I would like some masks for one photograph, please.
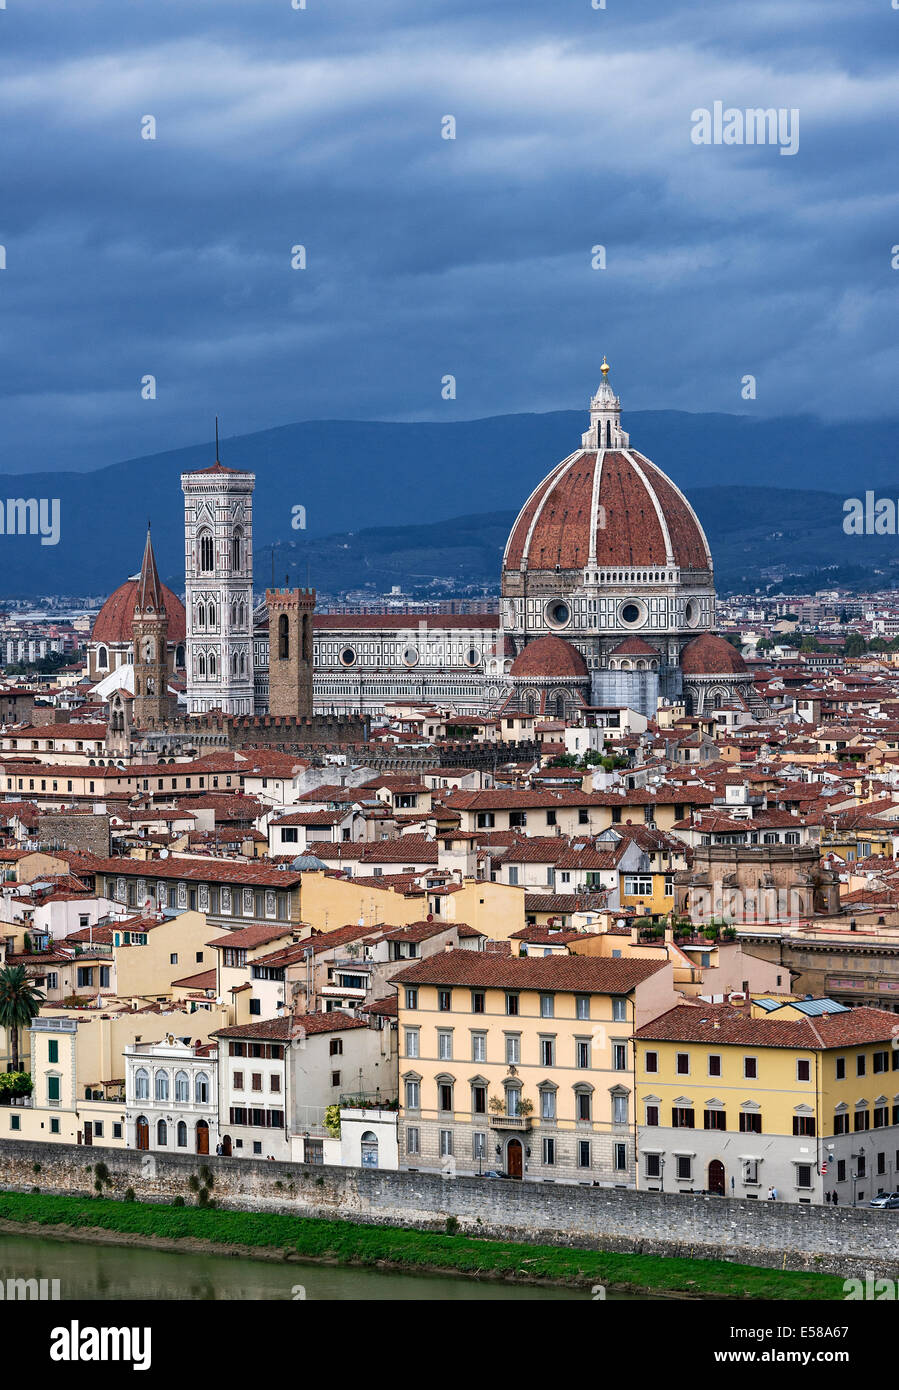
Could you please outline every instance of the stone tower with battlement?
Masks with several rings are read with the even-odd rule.
[[[277,589],[266,591],[266,604],[269,620],[269,713],[274,716],[304,718],[311,716],[313,708],[313,619],[316,597],[315,589]]]

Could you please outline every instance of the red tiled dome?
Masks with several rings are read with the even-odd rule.
[[[526,503],[512,529],[504,558],[504,568],[538,570],[618,567],[675,565],[688,570],[711,571],[710,553],[702,527],[685,497],[657,467],[633,448],[600,451],[582,450],[562,462],[542,481]]]
[[[529,643],[513,662],[510,671],[511,676],[561,679],[570,678],[588,678],[588,670],[583,657],[575,647],[561,638],[554,636],[542,636]]]
[[[654,658],[659,658],[659,650],[637,636],[629,636],[612,649],[609,656],[646,656]]]
[[[703,634],[690,641],[683,650],[680,663],[683,674],[687,676],[739,674],[744,675],[748,673],[748,669],[739,651],[724,638],[710,634]]]
[[[94,623],[91,636],[91,642],[118,643],[129,643],[132,638],[132,627],[138,584],[138,579],[129,579],[111,594],[102,607]],[[167,640],[172,643],[181,643],[186,639],[186,618],[184,606],[178,597],[163,584],[162,591],[168,618]]]

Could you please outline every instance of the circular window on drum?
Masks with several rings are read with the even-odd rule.
[[[629,627],[635,627],[645,623],[647,611],[645,604],[638,600],[631,599],[623,602],[619,608],[619,619],[622,624]]]
[[[413,667],[418,664],[420,657],[419,651],[414,645],[409,645],[404,648],[402,659],[404,663],[407,667]]]
[[[473,669],[480,663],[481,657],[481,653],[479,649],[475,647],[470,647],[466,653],[465,658],[465,662],[468,667]]]
[[[569,623],[571,616],[569,605],[564,600],[556,598],[548,601],[545,610],[546,621],[551,626],[557,628],[565,627]]]
[[[355,665],[357,661],[357,655],[354,648],[347,646],[341,650],[340,657],[341,664],[347,667],[351,667]]]
[[[701,611],[699,602],[694,599],[689,599],[685,607],[685,619],[687,626],[694,629],[700,621]]]

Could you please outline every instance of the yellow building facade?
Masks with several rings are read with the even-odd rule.
[[[633,1031],[676,999],[668,961],[512,956],[457,950],[431,956],[393,977],[398,996],[400,1123],[400,1163],[405,1169],[473,1173],[498,1171],[513,1179],[635,1186]]]
[[[769,1198],[772,1188],[778,1200],[802,1203],[822,1202],[835,1189],[841,1203],[858,1204],[899,1184],[899,1051],[895,1046],[896,1014],[871,1008],[849,1009],[829,1001],[769,1000],[749,1008],[706,1004],[680,1005],[640,1029],[635,1040],[638,1186],[671,1192],[705,1191],[744,1198]]]

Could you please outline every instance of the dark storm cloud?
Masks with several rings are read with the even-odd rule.
[[[603,12],[584,1],[308,0],[305,12],[282,0],[10,2],[0,15],[4,210],[2,233],[4,468],[87,467],[209,437],[215,410],[231,434],[303,418],[446,418],[579,405],[594,386],[601,352],[608,352],[627,407],[859,415],[893,411],[897,284],[889,254],[899,232],[892,166],[899,94],[887,57],[899,34],[899,14],[888,5],[788,0],[744,6],[608,0]],[[800,152],[788,158],[769,147],[698,147],[690,142],[691,111],[714,103],[800,109]],[[606,245],[608,269],[591,270],[590,248]],[[741,378],[758,377],[758,400],[741,400]],[[306,246],[307,270],[290,269],[290,247]],[[157,400],[140,400],[140,379],[156,376]],[[456,117],[457,140],[440,139],[441,117]],[[441,378],[457,377],[457,400],[441,400]],[[157,140],[140,139],[140,118],[157,119]]]

